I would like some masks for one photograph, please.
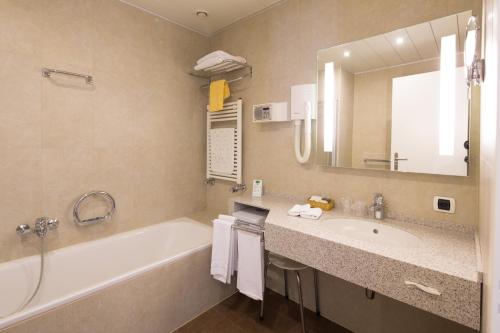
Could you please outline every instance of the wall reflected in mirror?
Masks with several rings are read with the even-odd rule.
[[[318,83],[317,164],[338,167],[463,176],[468,175],[469,107],[469,94],[463,62],[463,52],[467,21],[473,12],[467,11],[383,34],[318,51]]]

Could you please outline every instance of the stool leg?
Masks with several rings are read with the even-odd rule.
[[[283,270],[284,278],[284,284],[285,296],[287,300],[289,298],[288,291],[288,285],[287,270]]]
[[[320,309],[319,298],[318,285],[319,287],[318,278],[318,271],[315,269],[313,269],[314,277],[315,298],[316,314],[318,317],[320,314]]]
[[[303,301],[300,275],[298,271],[296,271],[297,283],[298,292],[300,311],[301,323],[302,329],[302,333],[306,333],[305,328],[304,316]]]

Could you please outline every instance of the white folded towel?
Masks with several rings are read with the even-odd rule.
[[[223,283],[231,283],[231,276],[234,271],[234,259],[235,257],[234,252],[236,244],[232,227],[234,220],[218,218],[213,221],[213,231],[212,254],[210,274],[217,280]]]
[[[204,62],[210,59],[215,58],[228,58],[232,57],[232,55],[226,52],[221,50],[217,50],[210,53],[197,60],[197,64],[199,64]]]
[[[218,219],[224,220],[227,221],[234,222],[238,219],[236,217],[228,215],[220,214],[219,213]]]
[[[218,65],[222,64],[226,60],[233,60],[242,63],[246,63],[246,59],[242,57],[232,55],[223,51],[218,50],[211,53],[199,59],[196,64],[194,68],[196,70],[201,70]]]
[[[309,204],[300,205],[296,204],[288,211],[288,215],[293,216],[300,216],[301,213],[307,211],[311,208]]]
[[[208,54],[197,60],[197,64],[200,64],[208,61],[209,60],[216,58],[217,59],[231,59],[236,60],[242,62],[246,62],[246,59],[242,57],[236,56],[234,56],[226,52],[221,50],[217,50]]]
[[[229,276],[228,283],[232,282],[231,281],[231,277],[237,269],[238,249],[237,244],[237,234],[236,230],[232,229],[231,234],[230,259],[229,257]],[[221,214],[219,214],[218,218],[222,220],[228,221],[233,223],[236,222],[237,218],[233,216]]]
[[[322,213],[322,209],[320,208],[310,208],[310,209],[300,213],[300,217],[310,219],[318,219],[321,217]]]
[[[311,208],[310,204],[300,205],[296,204],[288,211],[288,215],[293,216],[298,216],[309,219],[318,219],[320,218],[322,214],[322,210],[319,208]]]
[[[255,300],[263,300],[264,283],[263,278],[264,267],[263,256],[264,247],[260,235],[248,232],[242,230],[238,230],[238,270],[237,289],[242,293]]]

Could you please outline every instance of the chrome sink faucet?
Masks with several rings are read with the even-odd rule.
[[[374,199],[373,204],[370,208],[373,210],[374,216],[375,219],[380,220],[384,219],[384,199],[382,194],[380,193],[375,193],[374,195]]]
[[[36,234],[39,238],[45,238],[49,230],[57,229],[59,225],[59,221],[57,219],[53,219],[46,217],[40,217],[35,220],[34,228],[32,229],[29,225],[25,224],[19,225],[16,229],[16,233],[21,236],[32,233]]]

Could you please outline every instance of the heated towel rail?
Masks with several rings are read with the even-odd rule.
[[[207,181],[209,182],[214,179],[233,181],[237,184],[242,184],[242,100],[240,99],[234,102],[225,103],[223,110],[215,112],[207,112]],[[220,129],[234,129],[232,131],[224,133],[220,133]]]

